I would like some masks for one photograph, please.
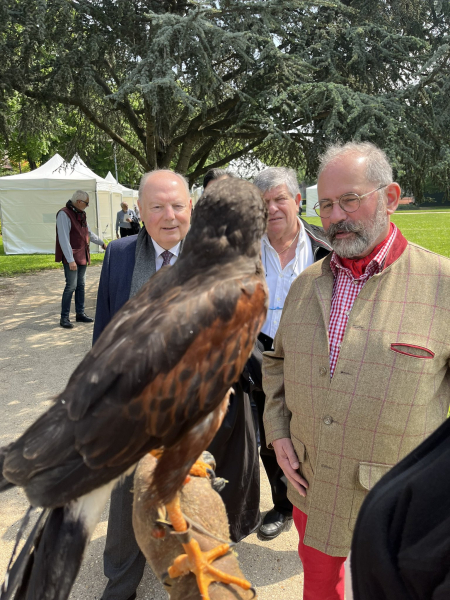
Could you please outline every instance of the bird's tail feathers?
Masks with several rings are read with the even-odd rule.
[[[40,535],[45,524],[45,520],[49,512],[48,508],[42,511],[19,554],[16,559],[17,550],[30,519],[31,514],[35,509],[30,506],[23,518],[17,534],[15,543],[2,586],[0,590],[0,600],[9,600],[13,598],[16,591],[19,592],[18,588],[24,578],[25,572],[30,570],[34,559],[34,547],[39,544]]]
[[[81,565],[85,550],[114,485],[113,482],[63,506],[45,510],[40,516],[22,550],[8,570],[1,592],[0,600],[67,600]]]

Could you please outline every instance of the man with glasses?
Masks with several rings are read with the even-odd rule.
[[[89,204],[89,196],[85,191],[77,190],[63,208],[58,211],[56,218],[56,239],[55,262],[63,262],[66,283],[62,298],[60,326],[67,329],[74,327],[69,318],[72,296],[75,291],[76,322],[92,323],[93,319],[85,314],[85,281],[86,267],[90,262],[90,256],[89,243],[92,242],[106,249],[105,242],[92,232],[87,222],[85,210]]]
[[[269,291],[269,306],[268,315],[258,339],[257,345],[249,362],[248,367],[254,385],[252,396],[257,408],[261,448],[260,455],[271,487],[273,507],[265,516],[259,531],[259,537],[264,540],[271,540],[278,536],[292,519],[292,503],[287,497],[287,481],[277,462],[274,451],[266,446],[263,419],[265,396],[262,390],[262,376],[261,371],[262,351],[271,349],[280,319],[284,302],[293,281],[305,268],[327,255],[331,249],[325,240],[323,230],[319,227],[307,223],[298,217],[301,196],[295,170],[283,167],[273,167],[264,170],[256,176],[254,183],[261,191],[269,212],[267,231],[262,240],[262,260]]]
[[[263,356],[263,386],[266,394],[265,425],[267,442],[273,445],[278,461],[288,480],[288,496],[294,505],[293,516],[299,535],[299,552],[304,572],[304,600],[344,600],[343,563],[349,551],[353,528],[361,505],[368,492],[387,471],[438,427],[446,418],[450,396],[449,359],[450,261],[407,241],[390,219],[399,202],[400,188],[393,180],[392,169],[384,153],[371,143],[352,143],[331,146],[321,158],[318,180],[319,203],[315,206],[334,253],[304,271],[294,282],[285,303],[273,350]]]

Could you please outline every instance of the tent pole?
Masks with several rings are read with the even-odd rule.
[[[95,195],[96,203],[96,207],[97,227],[97,236],[103,239],[101,235],[99,234],[101,233],[100,220],[99,202],[98,195],[98,184],[96,183]],[[100,253],[100,247],[96,245],[95,245],[97,254],[98,253]]]

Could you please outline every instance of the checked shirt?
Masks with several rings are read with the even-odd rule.
[[[397,234],[397,228],[394,224],[392,231],[388,237],[386,242],[367,266],[363,275],[359,278],[355,279],[350,269],[344,267],[341,262],[338,255],[333,251],[330,266],[334,276],[334,281],[330,315],[329,334],[330,378],[332,377],[335,369],[350,313],[356,298],[365,284],[373,275],[381,272],[387,255]]]

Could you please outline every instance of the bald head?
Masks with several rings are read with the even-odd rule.
[[[141,217],[148,233],[160,246],[168,250],[174,246],[185,237],[189,228],[192,205],[186,180],[180,175],[169,170],[157,170],[144,175],[140,183],[138,203]]]

